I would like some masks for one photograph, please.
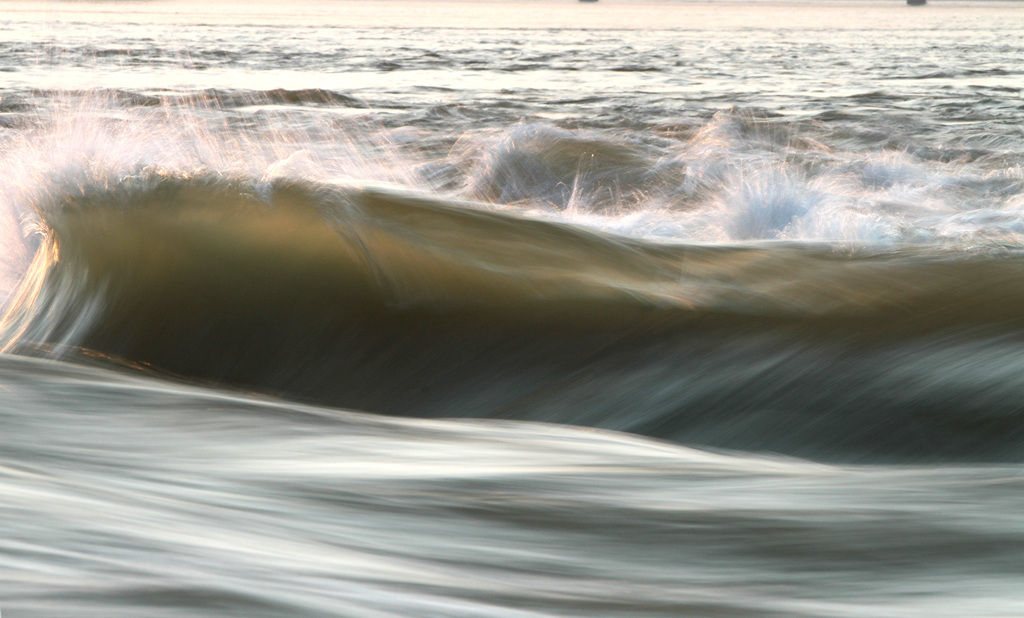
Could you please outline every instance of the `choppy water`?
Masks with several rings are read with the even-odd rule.
[[[1010,616],[1024,614],[1024,318],[1024,10],[1015,3],[853,3],[423,2],[2,4],[0,18],[0,244],[5,311],[0,333],[0,611],[13,616]]]

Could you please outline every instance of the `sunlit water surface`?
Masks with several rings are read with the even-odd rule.
[[[0,608],[5,616],[837,616],[1024,616],[1024,74],[1024,8],[1016,2],[804,2],[344,1],[333,2],[0,2],[0,288],[6,301],[0,332]]]

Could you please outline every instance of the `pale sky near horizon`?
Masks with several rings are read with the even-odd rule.
[[[80,0],[68,1],[0,0],[0,10],[8,19],[54,21],[117,21],[119,16],[143,23],[178,23],[185,25],[205,23],[232,23],[356,27],[576,28],[683,29],[712,27],[721,30],[774,27],[784,29],[809,27],[842,29],[883,28],[903,29],[910,19],[924,27],[950,19],[952,13],[991,12],[1005,11],[1010,22],[1018,21],[1023,0],[932,0],[926,10],[907,7],[904,0],[720,0],[713,2],[685,0],[601,0],[595,3],[581,3],[576,0],[226,0],[199,3],[195,0]]]

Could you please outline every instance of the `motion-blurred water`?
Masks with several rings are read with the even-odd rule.
[[[941,2],[914,9],[899,2],[776,3],[403,1],[196,4],[171,2],[0,3],[0,289],[5,295],[0,369],[0,611],[13,616],[1007,616],[1024,615],[1024,129],[1024,10],[1015,3]]]

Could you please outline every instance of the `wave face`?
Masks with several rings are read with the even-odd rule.
[[[433,198],[401,190],[282,180],[254,183],[211,175],[142,175],[62,197],[45,214],[42,244],[4,319],[5,350],[21,354],[96,355],[188,378],[385,414],[440,417],[466,416],[547,421],[623,430],[684,443],[845,461],[1018,460],[1024,455],[1024,422],[1019,403],[1024,254],[990,249],[967,252],[939,246],[842,249],[825,244],[665,244]]]

